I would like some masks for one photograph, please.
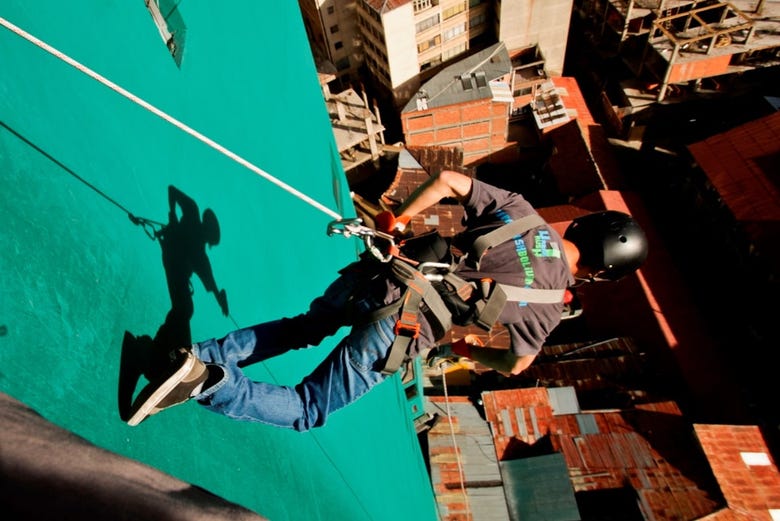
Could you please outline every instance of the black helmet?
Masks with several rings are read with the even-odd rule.
[[[647,240],[643,231],[635,220],[627,214],[616,211],[605,211],[590,214],[574,219],[565,231],[564,238],[575,244],[580,253],[580,263],[595,271],[600,279],[616,280],[636,270],[646,259],[648,252]]]

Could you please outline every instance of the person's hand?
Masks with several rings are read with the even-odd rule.
[[[382,211],[374,217],[375,224],[378,231],[393,235],[399,235],[406,229],[411,219],[409,216],[401,216],[397,217],[390,211]]]
[[[439,367],[447,364],[452,365],[457,363],[462,358],[470,358],[471,352],[471,345],[464,339],[460,339],[450,344],[444,344],[436,346],[430,350],[426,358],[426,363],[430,368]]]
[[[217,297],[217,301],[219,304],[221,309],[224,316],[229,316],[229,311],[227,298],[225,289],[223,289],[218,292]]]

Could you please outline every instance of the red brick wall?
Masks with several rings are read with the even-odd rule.
[[[466,103],[456,104],[401,116],[406,145],[410,147],[423,146],[451,146],[462,147],[464,154],[464,165],[474,164],[495,152],[503,151],[506,147],[508,107],[505,103],[495,103],[489,98]]]

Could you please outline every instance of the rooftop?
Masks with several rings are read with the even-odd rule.
[[[476,100],[496,97],[498,87],[491,84],[495,80],[502,78],[511,72],[512,66],[506,47],[503,43],[498,43],[445,68],[431,79],[424,83],[415,96],[403,108],[402,113],[407,113]]]

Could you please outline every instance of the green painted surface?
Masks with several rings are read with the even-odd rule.
[[[231,317],[223,317],[216,301],[196,276],[192,278],[194,314],[188,324],[193,341],[222,336],[235,327],[300,312],[326,287],[341,266],[355,258],[357,242],[324,234],[330,217],[7,30],[0,27],[0,252],[0,390],[30,405],[48,419],[102,447],[146,463],[276,520],[355,520],[436,519],[434,503],[402,387],[394,378],[355,404],[331,417],[325,428],[302,434],[256,424],[233,422],[190,403],[153,417],[134,429],[126,426],[116,413],[120,347],[125,333],[154,336],[171,307],[159,245],[129,220],[127,212],[163,223],[168,219],[167,186],[177,186],[203,209],[213,208],[221,226],[221,243],[207,251],[217,285],[227,291]],[[6,0],[0,4],[0,15],[340,214],[353,216],[296,2],[179,2],[179,14],[187,29],[183,60],[179,68],[163,43],[142,0],[87,2]],[[320,348],[293,353],[249,369],[251,377],[293,384],[310,371],[336,342],[334,338]]]

